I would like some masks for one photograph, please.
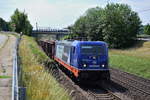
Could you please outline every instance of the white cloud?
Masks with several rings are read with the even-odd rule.
[[[111,0],[112,2],[117,3],[121,3],[128,4],[132,9],[134,11],[138,12],[138,14],[143,24],[145,24],[150,23],[150,18],[149,14],[150,16],[150,11],[143,12],[144,10],[149,9],[150,9],[150,0]]]
[[[42,26],[59,27],[59,28],[66,27],[69,25],[73,24],[77,18],[84,14],[87,9],[90,8],[98,6],[104,7],[106,5],[107,1],[108,0],[4,0],[2,1],[0,0],[0,13],[1,13],[0,17],[5,18],[3,19],[9,20],[11,16],[16,8],[20,8],[18,9],[22,11],[26,10],[25,11],[28,15],[32,25],[35,26],[35,23],[38,22],[38,24]],[[142,10],[150,8],[150,1],[148,0],[136,1],[138,0],[112,0],[109,2],[113,2],[117,3],[117,2],[121,3],[125,3],[131,6],[131,8],[135,11],[142,11]],[[139,15],[143,22],[149,22],[150,20],[149,14],[150,12],[142,12],[144,13],[139,13]]]
[[[74,22],[79,16],[83,15],[85,11],[89,8],[94,7],[98,6],[97,5],[85,3],[77,3],[63,2],[59,2],[53,3],[43,0],[36,0],[36,3],[35,0],[32,0],[32,2],[29,0],[28,0],[25,2],[17,5],[17,7],[23,11],[25,8],[25,10],[28,14],[30,20],[33,26],[34,24],[34,27],[36,22],[40,23],[39,24],[39,25],[46,26],[61,27],[65,27],[74,23]]]
[[[150,8],[150,1],[148,0],[138,0],[140,1],[134,0],[121,0],[118,2],[123,3],[130,5],[133,9],[133,10],[138,11],[145,10],[143,9]]]

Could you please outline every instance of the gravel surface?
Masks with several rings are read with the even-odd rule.
[[[14,35],[9,35],[8,37],[8,41],[6,41],[5,45],[4,45],[2,49],[1,47],[0,54],[0,76],[5,76],[8,78],[0,78],[0,100],[11,100],[12,86],[12,73],[13,69],[12,67],[13,63],[12,65],[13,61],[12,63],[13,58],[12,55],[13,55],[13,51],[15,46],[16,41],[16,37],[12,36]],[[0,37],[2,38],[1,35]]]
[[[1,48],[7,39],[8,37],[4,35],[0,34],[0,48]]]

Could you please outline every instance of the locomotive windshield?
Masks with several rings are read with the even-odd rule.
[[[104,46],[92,45],[82,45],[81,48],[81,54],[92,54],[101,55],[105,54],[105,47]]]

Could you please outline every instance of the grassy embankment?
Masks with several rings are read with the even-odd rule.
[[[11,78],[11,76],[0,76],[0,78]]]
[[[140,46],[137,46],[133,48],[122,50],[116,50],[114,49],[110,50],[109,54],[110,58],[110,63],[111,67],[113,67],[121,69],[127,72],[132,73],[139,76],[149,79],[150,79],[150,42],[145,42],[140,44],[143,44],[139,47]]]
[[[50,61],[50,59],[46,56],[44,52],[42,52],[33,38],[25,36],[23,36],[19,47],[19,54],[21,58],[21,65],[23,72],[23,82],[25,86],[26,88],[27,86],[27,100],[69,100],[70,98],[68,94],[67,95],[67,91],[62,88],[47,70],[43,66],[45,62]]]

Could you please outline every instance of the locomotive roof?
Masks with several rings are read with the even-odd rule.
[[[56,44],[59,44],[71,46],[73,41],[69,41],[63,40],[61,41],[56,41]]]
[[[106,44],[106,42],[100,41],[80,41],[76,40],[72,41],[62,40],[63,41],[58,41],[55,43],[59,44],[63,44],[69,46],[75,46],[85,44]]]

